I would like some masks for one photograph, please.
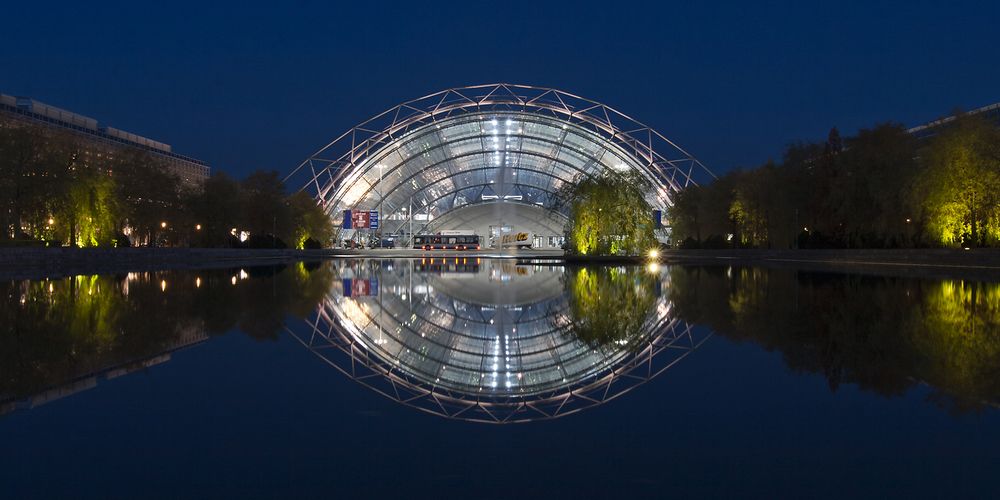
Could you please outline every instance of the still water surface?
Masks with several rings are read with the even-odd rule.
[[[611,496],[986,496],[1000,486],[995,471],[1000,462],[1000,283],[855,275],[746,267],[566,267],[558,263],[466,259],[346,260],[267,267],[137,273],[4,283],[0,317],[0,497],[171,497],[380,496],[485,498]]]

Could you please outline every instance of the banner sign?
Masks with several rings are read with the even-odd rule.
[[[344,210],[343,229],[377,229],[379,226],[379,215],[377,211]]]

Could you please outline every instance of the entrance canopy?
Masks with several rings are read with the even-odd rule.
[[[713,176],[699,161],[660,134],[605,105],[553,89],[507,84],[494,84],[446,90],[395,106],[350,130],[309,157],[285,179],[313,194],[331,215],[346,209],[379,210],[385,231],[401,228],[404,222],[421,227],[453,210],[474,204],[509,201],[555,209],[554,195],[565,185],[607,170],[639,172],[654,187],[647,195],[654,208],[670,207],[673,192]]]

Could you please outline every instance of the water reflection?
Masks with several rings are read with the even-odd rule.
[[[93,387],[101,381],[168,361],[174,351],[236,328],[257,340],[275,340],[287,332],[345,376],[404,405],[450,418],[506,423],[564,416],[611,400],[651,379],[702,344],[710,332],[780,353],[793,372],[823,374],[833,391],[845,382],[887,397],[900,396],[919,384],[929,387],[932,402],[957,413],[981,411],[1000,403],[1000,284],[971,281],[868,276],[743,267],[577,267],[506,260],[344,260],[265,267],[92,276],[0,283],[0,413],[30,407]]]
[[[210,336],[238,328],[256,339],[277,339],[289,314],[304,317],[311,314],[332,283],[333,275],[329,265],[299,263],[291,265],[179,272],[173,271],[101,276],[85,276],[33,281],[0,282],[0,415],[21,407],[31,407],[96,386],[99,380],[112,378],[170,360],[172,351],[204,341]]]
[[[309,348],[340,371],[377,392],[412,407],[443,416],[483,422],[508,423],[563,416],[606,402],[653,378],[704,341],[672,314],[670,304],[660,292],[667,275],[637,267],[574,268],[477,259],[423,260],[340,261],[335,264],[342,285],[333,287],[307,330],[289,330]]]
[[[1000,403],[1000,283],[968,281],[867,276],[741,267],[673,267],[670,272],[671,284],[669,295],[680,318],[707,325],[725,337],[758,344],[769,350],[781,352],[787,365],[796,372],[823,374],[833,391],[846,382],[888,397],[901,395],[915,385],[924,384],[931,388],[931,401],[956,413],[982,410]]]

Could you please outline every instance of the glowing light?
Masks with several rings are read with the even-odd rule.
[[[235,286],[237,283],[237,278],[236,276],[232,276],[231,280],[231,284]]]
[[[167,223],[168,222],[164,221],[160,223],[161,227],[161,228],[165,228],[167,227]]]
[[[196,288],[200,288],[201,284],[201,280],[200,277],[196,277],[196,278],[195,282]]]
[[[165,291],[167,287],[167,283],[165,280],[161,280],[160,287],[162,292],[166,292]]]
[[[201,224],[196,224],[195,229],[199,231],[202,229],[202,228]]]
[[[47,222],[49,226],[54,224],[54,219],[50,217]]]
[[[648,257],[651,259],[658,259],[660,254],[658,249],[653,248],[655,249],[650,249],[648,252]]]

